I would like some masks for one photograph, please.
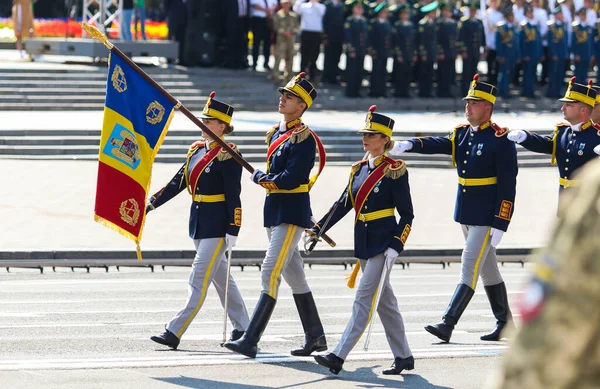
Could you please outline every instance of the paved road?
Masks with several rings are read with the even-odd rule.
[[[172,268],[154,273],[137,269],[124,269],[119,273],[94,270],[90,273],[63,271],[40,275],[31,270],[16,270],[0,274],[0,379],[3,388],[245,388],[280,388],[295,387],[346,388],[383,387],[406,388],[480,388],[500,362],[500,356],[508,346],[506,342],[484,343],[478,337],[493,326],[494,321],[481,284],[461,321],[450,344],[440,344],[422,329],[425,324],[439,320],[453,292],[458,275],[458,266],[453,266],[445,270],[433,265],[414,265],[405,270],[395,267],[392,273],[392,283],[404,316],[410,344],[416,359],[416,370],[399,377],[383,377],[380,370],[393,361],[380,322],[376,322],[369,352],[362,351],[363,338],[350,355],[344,372],[335,378],[312,361],[289,357],[288,350],[302,341],[301,327],[289,288],[283,283],[278,304],[261,343],[262,350],[256,361],[239,357],[218,346],[222,335],[222,309],[213,290],[209,292],[205,305],[183,338],[179,351],[168,351],[150,341],[149,336],[161,332],[164,325],[181,306],[186,298],[188,268]],[[331,349],[339,339],[350,314],[354,291],[345,287],[343,267],[321,266],[307,269],[307,276],[316,298]],[[259,273],[255,268],[241,272],[235,268],[233,272],[251,312],[260,293]],[[531,266],[508,265],[502,268],[513,305]]]

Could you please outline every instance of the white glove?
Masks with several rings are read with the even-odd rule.
[[[520,144],[521,143],[526,140],[527,136],[527,132],[523,130],[514,130],[509,132],[507,136],[509,140]]]
[[[317,240],[317,236],[315,232],[311,230],[305,230],[303,233],[302,239],[305,246],[309,246],[314,240]]]
[[[396,250],[390,247],[389,246],[384,253],[385,258],[386,262],[385,262],[387,269],[391,269],[391,268],[395,262],[395,261],[399,254]]]
[[[237,239],[237,236],[226,234],[225,239],[225,240],[227,247],[227,251],[232,252],[233,247],[235,247]]]
[[[395,155],[403,153],[412,149],[413,145],[411,142],[407,141],[402,141],[398,142],[395,142],[395,144],[393,148],[390,152],[390,154]]]
[[[595,147],[594,147],[593,151],[598,155],[600,155],[600,144],[598,145]]]
[[[257,183],[256,176],[264,173],[263,171],[259,169],[255,169],[250,178],[253,182]]]
[[[503,237],[504,231],[495,228],[491,228],[490,234],[491,240],[491,246],[495,248],[496,247],[497,247]]]

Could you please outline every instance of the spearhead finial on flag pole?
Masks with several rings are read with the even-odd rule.
[[[108,40],[107,36],[100,31],[97,27],[86,23],[87,22],[82,22],[81,25],[82,29],[89,35],[96,40],[102,43],[110,50],[114,47],[112,43]]]

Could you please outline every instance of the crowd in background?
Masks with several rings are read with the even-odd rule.
[[[261,64],[268,72],[269,78],[280,81],[279,63],[284,63],[284,80],[294,71],[305,71],[313,81],[331,84],[345,84],[347,97],[359,97],[363,80],[368,80],[370,97],[382,97],[392,94],[397,97],[430,96],[447,97],[465,95],[470,80],[475,72],[487,73],[488,81],[499,87],[499,96],[509,98],[511,85],[517,86],[521,96],[534,97],[536,84],[545,86],[544,95],[558,97],[563,88],[564,79],[572,73],[584,83],[590,72],[596,69],[596,57],[600,58],[600,27],[597,23],[597,8],[592,0],[494,0],[488,0],[483,11],[479,1],[452,0],[441,3],[430,0],[363,1],[357,0],[230,0],[240,19],[247,18],[247,30],[241,30],[230,45],[240,52],[236,61],[230,61],[225,67],[255,69]],[[291,69],[291,63],[295,54],[294,44],[299,44],[301,69]],[[371,72],[364,72],[364,56],[370,56],[372,61]],[[317,58],[320,52],[324,52],[324,63],[321,69],[317,68]],[[252,32],[253,41],[249,53],[247,49],[247,31]],[[345,72],[340,69],[341,53],[346,53]]]

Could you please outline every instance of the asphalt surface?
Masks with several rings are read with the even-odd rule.
[[[150,336],[162,332],[165,323],[182,307],[187,295],[188,268],[171,268],[153,273],[146,270],[122,268],[120,273],[95,270],[88,274],[78,269],[74,272],[64,270],[40,275],[33,270],[15,269],[0,274],[0,387],[5,388],[284,388],[292,387],[323,388],[481,388],[500,363],[508,342],[481,342],[478,337],[492,328],[495,322],[481,284],[455,331],[451,344],[442,344],[423,330],[423,326],[439,320],[454,290],[458,277],[459,267],[454,265],[444,270],[435,265],[413,265],[405,270],[396,265],[390,278],[405,321],[409,343],[416,359],[415,369],[400,376],[382,376],[381,371],[393,362],[380,321],[376,320],[368,352],[363,350],[364,336],[351,353],[340,376],[333,376],[310,358],[291,357],[288,352],[303,341],[302,329],[289,287],[283,282],[275,311],[260,344],[261,350],[256,361],[238,356],[219,346],[223,331],[223,311],[212,287],[204,305],[183,338],[178,351],[171,351],[149,340]],[[306,268],[307,278],[315,296],[331,350],[339,340],[350,315],[354,292],[345,286],[344,276],[347,272],[340,266],[316,266],[311,269]],[[232,270],[251,313],[260,293],[260,274],[256,269]],[[531,266],[511,265],[502,267],[512,306],[519,296]]]

